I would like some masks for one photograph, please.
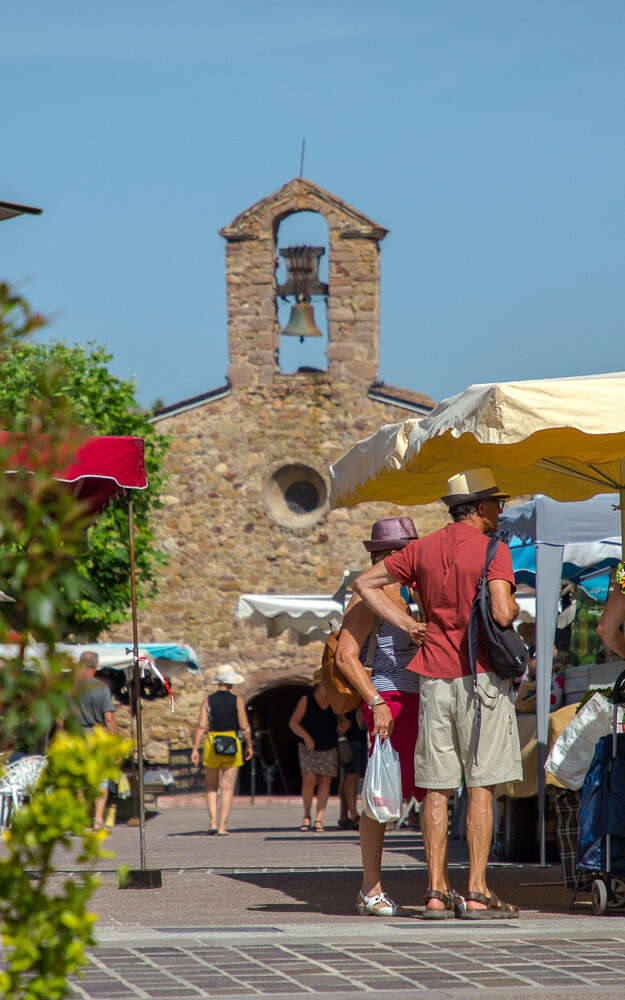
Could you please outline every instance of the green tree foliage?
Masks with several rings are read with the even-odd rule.
[[[90,831],[90,814],[102,780],[119,778],[118,759],[130,751],[130,743],[97,727],[91,734],[59,732],[50,745],[43,775],[29,802],[16,813],[5,836],[9,855],[0,862],[0,918],[3,942],[8,951],[5,971],[0,974],[0,995],[8,1000],[59,1000],[72,994],[67,978],[86,964],[85,948],[96,943],[92,933],[96,917],[87,911],[87,903],[98,882],[88,868],[79,869],[78,865],[96,865],[100,859],[112,856],[101,847],[107,831]],[[60,888],[54,888],[53,852],[59,845],[77,851],[77,875],[65,880]]]
[[[75,500],[66,486],[54,480],[54,471],[70,462],[85,435],[67,391],[70,376],[56,359],[38,367],[29,399],[0,401],[0,517],[0,563],[3,589],[15,598],[14,603],[0,602],[0,643],[12,642],[0,661],[0,752],[15,747],[34,749],[55,724],[59,730],[49,748],[46,769],[28,804],[16,813],[6,838],[9,852],[0,863],[0,930],[6,950],[5,971],[0,974],[0,995],[8,1000],[58,1000],[70,994],[67,977],[85,963],[84,948],[92,942],[93,916],[87,913],[86,904],[96,882],[87,871],[57,887],[51,884],[55,846],[76,847],[71,835],[80,837],[77,864],[92,863],[102,856],[100,845],[104,835],[89,830],[91,810],[102,780],[118,776],[118,761],[130,751],[130,743],[98,729],[88,736],[78,730],[72,709],[79,683],[73,662],[57,653],[55,643],[59,633],[65,633],[76,603],[91,599],[89,581],[80,563],[91,515],[86,505]],[[0,367],[9,372],[15,355],[22,351],[23,339],[43,322],[6,284],[0,284]],[[33,661],[26,654],[30,645],[39,652]]]
[[[12,413],[16,422],[29,411],[32,399],[40,399],[51,392],[65,400],[75,422],[93,434],[138,436],[144,438],[149,488],[133,494],[135,530],[135,552],[139,596],[144,599],[156,593],[157,568],[164,558],[155,545],[151,519],[160,502],[159,497],[163,482],[162,466],[167,447],[167,439],[159,434],[136,403],[134,382],[117,379],[108,369],[112,356],[99,346],[66,345],[62,342],[39,344],[26,341],[14,332],[33,319],[29,314],[21,315],[17,304],[11,314],[12,347],[0,361],[0,409]],[[99,517],[88,533],[86,549],[77,562],[78,572],[91,587],[79,600],[73,599],[63,626],[63,636],[95,640],[103,629],[127,618],[130,599],[127,504],[117,501]],[[44,323],[41,317],[35,317],[38,327]]]

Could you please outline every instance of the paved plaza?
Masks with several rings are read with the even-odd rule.
[[[139,867],[139,829],[117,825],[107,842],[117,858],[105,865],[92,907],[98,913],[97,940],[85,978],[75,982],[76,996],[87,1000],[121,998],[196,1000],[207,997],[282,997],[349,998],[366,993],[381,997],[464,997],[486,988],[492,997],[625,997],[625,915],[619,910],[594,918],[587,895],[572,906],[572,894],[561,885],[561,867],[493,863],[489,882],[498,894],[522,906],[521,919],[470,923],[453,920],[433,924],[420,919],[427,880],[421,834],[405,827],[388,834],[384,859],[387,891],[402,905],[401,915],[386,919],[357,917],[353,909],[359,884],[359,851],[357,833],[337,830],[338,806],[330,802],[325,833],[299,833],[301,806],[293,800],[258,800],[253,807],[244,799],[232,811],[229,837],[206,836],[206,814],[197,797],[185,800],[196,805],[163,808],[146,823],[147,867],[162,869],[163,888],[156,890],[119,889],[116,868],[120,862]],[[461,891],[466,888],[467,859],[465,842],[450,841],[450,866],[453,884]],[[75,870],[70,854],[57,856],[57,865],[65,874]]]

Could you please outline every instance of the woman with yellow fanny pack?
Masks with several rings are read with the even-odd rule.
[[[192,758],[194,764],[199,766],[199,746],[208,729],[203,758],[206,776],[207,807],[210,825],[207,834],[227,835],[226,825],[231,808],[238,767],[252,757],[251,732],[242,696],[232,694],[231,688],[235,684],[242,683],[244,679],[229,663],[217,668],[215,679],[218,685],[217,691],[204,699],[201,705],[195,734]],[[217,825],[217,790],[221,791],[221,805],[219,823]],[[243,751],[239,734],[244,738],[245,746]]]

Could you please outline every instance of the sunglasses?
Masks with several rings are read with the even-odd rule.
[[[498,500],[488,499],[481,502],[484,503],[496,503],[498,508],[499,513],[503,512],[505,505],[506,500]]]

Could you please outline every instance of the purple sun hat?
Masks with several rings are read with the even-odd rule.
[[[363,540],[363,545],[368,552],[395,549],[401,549],[411,541],[419,537],[412,519],[407,517],[396,517],[379,520],[372,525],[370,540]]]

